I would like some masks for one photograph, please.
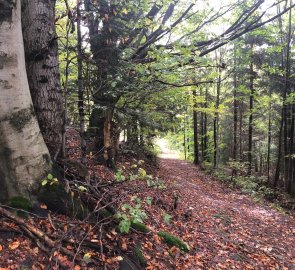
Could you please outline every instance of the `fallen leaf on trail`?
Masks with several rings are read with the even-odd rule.
[[[121,248],[124,252],[125,250],[126,252],[127,248],[126,238],[122,238],[122,241]]]
[[[116,229],[112,229],[111,232],[113,235],[117,235],[118,233],[114,230]]]
[[[45,209],[47,209],[47,205],[43,204],[40,204],[40,208]]]
[[[91,239],[90,241],[94,243],[97,243],[101,241],[97,239],[96,239]]]
[[[3,249],[3,246],[1,244],[0,246],[0,251],[4,250]]]
[[[118,262],[123,260],[123,257],[122,256],[118,256],[116,257],[110,258],[106,260],[108,262],[106,263],[112,264],[110,263]]]
[[[40,248],[36,247],[32,249],[32,251],[36,256],[38,254],[39,250],[39,249]]]
[[[21,242],[16,241],[14,242],[9,245],[9,249],[12,250],[13,250],[19,247],[20,243]]]

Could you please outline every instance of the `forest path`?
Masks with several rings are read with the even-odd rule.
[[[174,183],[180,194],[180,201],[174,217],[172,226],[178,226],[177,233],[191,246],[194,259],[189,258],[182,264],[186,266],[190,265],[193,267],[184,269],[295,269],[295,217],[279,212],[265,204],[255,202],[251,196],[232,189],[217,181],[200,171],[192,164],[186,161],[164,157],[170,153],[166,153],[160,157],[160,175],[167,182]]]

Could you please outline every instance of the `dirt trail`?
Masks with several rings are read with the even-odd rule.
[[[178,226],[178,233],[192,248],[191,255],[175,268],[180,269],[215,269],[295,269],[295,218],[275,210],[266,204],[256,203],[250,195],[244,194],[237,190],[233,190],[214,180],[197,169],[193,164],[167,156],[169,151],[160,157],[161,175],[165,181],[172,182],[180,192],[181,198],[173,225]]]

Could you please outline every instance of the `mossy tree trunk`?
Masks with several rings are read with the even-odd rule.
[[[1,188],[0,195],[0,200],[3,201],[9,198],[19,195],[30,199],[37,189],[39,181],[49,172],[51,164],[49,153],[42,137],[34,111],[29,89],[26,71],[22,31],[21,26],[21,11],[20,0],[14,1],[0,0],[0,102],[0,184]]]
[[[26,65],[31,95],[41,131],[52,158],[54,159],[61,153],[62,145],[63,113],[63,105],[62,107],[63,98],[60,83],[60,77],[58,57],[58,49],[57,38],[55,32],[55,1],[31,0],[22,0],[22,22],[26,61]]]

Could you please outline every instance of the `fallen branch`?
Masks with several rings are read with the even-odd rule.
[[[11,212],[7,210],[2,207],[0,207],[0,214],[5,217],[11,220],[12,220],[22,228],[23,228],[26,233],[35,241],[37,241],[38,240],[37,239],[42,242],[42,241],[49,247],[53,249],[54,248],[58,245],[58,241],[54,241],[49,237],[41,230],[28,223],[27,221],[22,218],[17,216]],[[65,248],[64,247],[60,247],[61,252],[74,258],[74,254]],[[39,244],[41,243],[37,242],[38,246],[41,245]]]

